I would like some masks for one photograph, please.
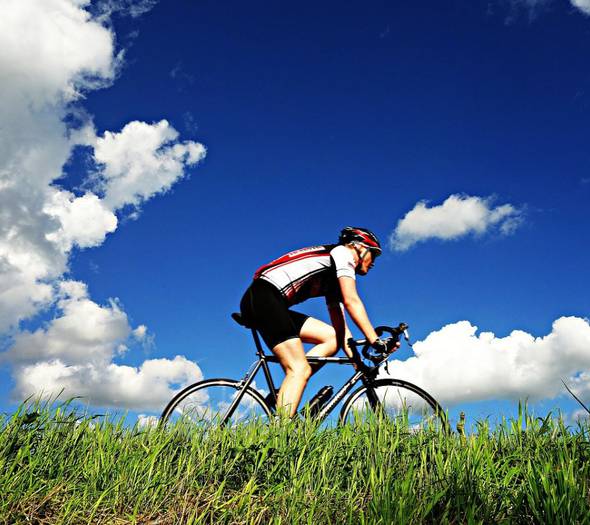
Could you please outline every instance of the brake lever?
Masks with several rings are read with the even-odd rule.
[[[405,340],[409,347],[413,349],[413,345],[410,340],[409,332],[407,329],[403,331],[404,340]]]
[[[404,339],[408,345],[409,347],[413,349],[413,345],[410,339],[409,331],[406,327],[402,332]],[[385,362],[384,367],[383,367],[386,373],[389,373],[389,360],[388,360],[386,361]]]
[[[395,344],[392,347],[387,355],[389,358],[389,355],[393,354],[398,349],[399,345],[399,336],[397,337],[393,337],[392,335],[392,339],[395,340]],[[383,367],[386,373],[389,373],[389,361],[387,358]]]

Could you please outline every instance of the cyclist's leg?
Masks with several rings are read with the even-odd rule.
[[[285,372],[285,377],[279,390],[277,402],[277,407],[279,411],[284,410],[291,418],[295,415],[305,387],[312,373],[312,369],[306,359],[303,345],[301,339],[297,338],[291,338],[273,347],[272,351],[277,356],[282,367]]]
[[[329,357],[333,355],[337,352],[337,347],[336,332],[332,326],[324,322],[308,316],[301,328],[300,336],[302,341],[306,343],[311,343],[316,345],[306,354],[310,356]],[[320,364],[313,364],[312,368],[313,374],[324,365]]]
[[[286,412],[292,417],[296,413],[303,391],[312,372],[306,359],[302,342],[299,335],[302,327],[309,316],[296,312],[290,311],[284,299],[274,285],[262,280],[255,280],[246,293],[241,303],[241,309],[246,318],[252,320],[266,344],[278,358],[285,373],[285,378],[279,390],[277,401],[277,406],[279,410],[284,407]]]

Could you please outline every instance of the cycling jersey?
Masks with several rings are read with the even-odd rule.
[[[263,279],[274,285],[286,300],[289,306],[299,303],[313,297],[326,296],[326,303],[341,301],[341,295],[338,278],[344,276],[355,278],[355,265],[354,257],[349,248],[343,245],[322,245],[305,248],[290,252],[275,260],[259,268],[254,275],[254,279]]]

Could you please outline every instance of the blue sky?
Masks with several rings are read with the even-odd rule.
[[[200,372],[204,377],[239,376],[254,358],[248,334],[229,319],[257,266],[293,248],[336,241],[339,229],[348,224],[368,226],[388,245],[392,233],[407,249],[388,248],[371,273],[357,283],[374,324],[410,323],[417,354],[402,349],[397,373],[429,389],[455,413],[462,408],[474,417],[514,413],[518,397],[533,399],[541,413],[558,406],[570,414],[577,407],[559,394],[560,377],[572,382],[580,396],[590,399],[589,268],[590,153],[587,145],[590,117],[590,72],[586,60],[590,29],[590,5],[565,1],[383,2],[302,2],[288,6],[265,2],[114,2],[80,6],[67,0],[9,2],[1,9],[40,28],[38,42],[7,40],[0,66],[13,87],[0,110],[7,125],[0,136],[10,160],[0,170],[7,181],[32,181],[13,195],[5,190],[0,260],[6,262],[6,292],[1,301],[5,358],[0,363],[0,409],[8,411],[35,385],[83,395],[105,366],[116,366],[139,382],[134,393],[107,389],[95,404],[155,414],[170,391]],[[321,299],[304,304],[298,309],[327,320]],[[323,371],[308,390],[343,377],[340,372]],[[17,209],[18,200],[37,217],[27,231]],[[41,155],[30,162],[19,152],[21,136]],[[79,32],[60,38],[58,12]],[[157,385],[149,404],[136,401],[152,379]],[[142,362],[175,370],[141,375]],[[54,249],[35,273],[29,260]],[[10,294],[16,275],[23,275],[23,290]],[[12,230],[31,240],[17,245]],[[19,35],[15,21],[5,32]],[[499,208],[507,214],[495,222]],[[67,98],[72,89],[83,96]]]

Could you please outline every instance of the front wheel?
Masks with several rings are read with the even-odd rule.
[[[436,400],[425,391],[415,385],[402,380],[388,378],[375,380],[371,386],[364,385],[351,394],[345,402],[340,413],[340,424],[355,424],[376,417],[383,418],[412,432],[422,429],[433,429],[447,431],[449,430],[446,414]]]
[[[258,420],[267,421],[271,415],[271,411],[258,391],[250,387],[244,390],[239,381],[218,378],[201,381],[187,387],[178,393],[169,403],[164,410],[160,418],[160,424],[176,423],[180,421],[194,427],[208,428],[215,426],[233,425],[247,423]],[[234,400],[238,395],[243,395],[230,414],[229,410]]]

